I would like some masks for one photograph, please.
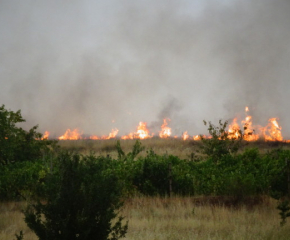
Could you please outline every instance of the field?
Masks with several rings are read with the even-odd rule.
[[[124,206],[122,210],[122,214],[129,222],[129,229],[125,239],[130,240],[139,240],[202,239],[270,239],[290,239],[290,224],[288,221],[285,226],[280,227],[280,219],[277,208],[277,201],[267,197],[260,197],[253,200],[247,200],[242,204],[236,205],[230,200],[223,197],[204,197],[200,196],[190,197],[180,197],[176,196],[163,198],[159,197],[148,197],[137,195],[125,200]],[[0,240],[16,239],[15,234],[22,230],[24,233],[24,239],[36,240],[37,238],[26,225],[23,219],[23,215],[21,211],[25,206],[25,202],[1,202],[0,207]],[[165,139],[153,138],[140,141],[145,149],[140,155],[145,155],[147,150],[152,149],[158,154],[169,154],[175,155],[182,159],[192,159],[203,155],[199,150],[201,142],[197,141],[174,139]],[[88,154],[93,151],[96,155],[109,155],[113,158],[117,158],[116,140],[95,140],[58,141],[60,148],[78,152],[84,154]],[[260,152],[266,152],[276,148],[289,149],[290,144],[278,142],[260,142],[243,142],[240,152],[248,147],[252,148],[257,147]],[[130,152],[136,140],[120,140],[122,148],[126,153]]]
[[[288,223],[281,228],[279,224],[280,220],[276,207],[277,203],[273,200],[265,198],[258,206],[253,206],[249,208],[245,206],[236,207],[229,207],[210,204],[195,203],[194,198],[186,197],[161,198],[157,197],[152,198],[140,197],[131,198],[126,200],[123,210],[123,214],[129,222],[129,227],[127,235],[124,239],[131,240],[157,240],[196,239],[201,240],[206,239],[229,240],[268,239],[276,240],[290,239],[290,224]],[[25,239],[36,240],[37,238],[25,225],[21,211],[24,203],[11,202],[2,204],[0,208],[0,240],[7,240],[16,239],[13,235],[23,229]]]
[[[146,150],[152,149],[157,154],[161,155],[165,154],[177,156],[182,159],[190,159],[196,156],[201,156],[202,154],[200,151],[201,142],[192,140],[185,140],[172,138],[162,139],[157,137],[155,138],[141,140],[142,145],[146,149],[139,155],[141,156],[146,154]],[[117,158],[117,152],[116,147],[117,139],[110,139],[108,140],[67,140],[59,141],[58,144],[62,149],[79,152],[83,154],[89,154],[91,151],[97,155],[109,155],[114,158]],[[246,148],[257,148],[264,153],[272,149],[279,148],[286,149],[290,149],[290,143],[280,142],[270,142],[260,141],[250,142],[244,141],[241,146],[240,151],[242,151]],[[132,148],[136,140],[120,140],[121,146],[125,153],[127,153],[132,150]]]

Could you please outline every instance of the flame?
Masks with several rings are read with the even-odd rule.
[[[42,136],[41,140],[48,139],[48,138],[50,134],[50,132],[46,131],[45,130],[43,137]]]
[[[229,139],[237,139],[241,136],[240,129],[240,128],[237,122],[237,118],[234,118],[233,122],[231,122],[233,123],[229,125],[228,136]]]
[[[78,129],[74,129],[74,130],[67,129],[65,133],[63,133],[65,134],[61,136],[57,139],[62,140],[75,140],[82,139],[81,134],[83,133],[80,133]]]
[[[137,131],[134,133],[130,133],[127,135],[121,137],[121,139],[143,139],[150,138],[154,135],[150,136],[149,134],[149,130],[147,128],[147,123],[145,122],[139,122],[139,124],[137,128]]]
[[[140,139],[143,139],[151,137],[149,135],[149,130],[147,128],[147,123],[143,122],[139,122],[139,126],[137,128],[137,137],[138,135]]]
[[[245,120],[242,121],[242,123],[244,127],[244,134],[243,139],[247,141],[255,141],[259,139],[259,134],[254,134],[254,129],[252,125],[252,117],[247,114],[248,111],[249,113],[249,109],[247,106],[245,110],[247,115],[245,119]]]
[[[115,129],[111,129],[113,130],[109,133],[109,136],[104,139],[111,139],[116,137],[119,131],[116,127]]]
[[[161,127],[161,131],[159,133],[159,137],[162,138],[166,138],[171,136],[171,128],[167,127],[168,123],[167,123],[166,119],[163,119],[163,123]],[[169,119],[168,119],[169,121],[171,120]]]
[[[246,141],[255,141],[262,137],[266,141],[283,141],[282,132],[281,134],[282,128],[278,123],[277,118],[273,118],[269,119],[269,123],[264,127],[258,125],[254,126],[252,122],[252,116],[249,115],[249,107],[245,107],[245,112],[246,116],[244,120],[241,121],[241,125],[238,124],[238,119],[234,118],[232,123],[229,125],[227,133],[229,139],[236,139],[241,138],[242,131],[240,126],[242,126],[244,132],[242,137]],[[137,126],[136,131],[120,137],[122,139],[144,139],[153,137],[154,134],[149,135],[149,131],[147,128],[147,122],[139,122],[139,125]],[[82,133],[77,129],[72,130],[68,129],[63,135],[58,138],[60,140],[67,140],[88,139],[82,137]],[[167,138],[171,137],[172,133],[171,129],[168,125],[169,118],[164,118],[161,127],[161,131],[159,131],[159,138]],[[116,138],[119,131],[117,128],[114,128],[109,135],[101,136],[92,135],[87,138],[95,140],[104,139],[109,139]],[[190,138],[194,140],[199,140],[201,139],[200,135],[196,135],[191,138],[186,130],[181,137],[184,141],[185,140]],[[47,139],[50,133],[46,130],[42,139]],[[212,137],[203,135],[202,137],[208,139]],[[180,138],[180,136],[174,135],[173,138]],[[284,140],[284,142],[290,143],[290,140]],[[112,120],[113,124],[116,120]]]
[[[189,132],[185,131],[182,136],[183,141],[184,140],[187,140],[189,137],[188,133]]]
[[[197,141],[200,140],[201,140],[201,139],[200,135],[195,135],[194,137],[193,135],[193,140]]]
[[[282,132],[281,134],[282,127],[278,125],[277,118],[272,118],[268,120],[269,122],[267,126],[261,129],[263,136],[266,141],[283,141]]]

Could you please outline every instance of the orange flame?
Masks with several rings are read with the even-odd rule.
[[[168,123],[167,123],[166,119],[163,119],[163,123],[161,127],[161,131],[159,133],[159,137],[162,138],[166,138],[171,136],[171,128],[167,127]],[[168,119],[169,121],[171,120],[169,119]]]
[[[266,141],[283,141],[282,132],[281,134],[282,127],[280,126],[279,125],[276,118],[272,118],[268,120],[270,121],[269,122],[267,126],[261,129],[262,131],[262,133]]]
[[[149,135],[149,130],[147,128],[147,123],[143,122],[139,122],[139,126],[137,128],[137,134],[138,138],[143,139],[151,137]]]
[[[139,122],[139,124],[137,128],[137,131],[134,133],[130,133],[127,135],[121,137],[121,139],[143,139],[150,138],[154,135],[150,136],[149,134],[149,130],[147,128],[147,123],[145,122]]]
[[[197,141],[200,140],[201,140],[201,139],[200,135],[195,135],[194,137],[193,135],[193,140]]]
[[[42,138],[41,139],[41,140],[48,139],[48,138],[50,134],[50,132],[46,131],[45,131]]]
[[[244,134],[243,139],[247,141],[255,141],[259,139],[259,135],[258,134],[254,134],[254,129],[252,125],[252,117],[247,114],[247,113],[249,110],[249,109],[247,106],[245,110],[246,111],[246,115],[247,115],[245,119],[245,120],[242,121],[242,123],[244,127]]]
[[[57,139],[62,140],[75,140],[82,139],[81,134],[83,133],[80,133],[78,129],[74,129],[74,130],[67,129],[65,133],[63,133],[65,134],[61,136]]]
[[[188,133],[189,132],[185,131],[182,136],[183,141],[184,140],[187,140],[189,137]]]
[[[273,118],[269,119],[269,122],[266,127],[257,126],[253,126],[252,120],[252,116],[248,115],[249,107],[245,107],[246,116],[244,120],[241,121],[241,126],[243,126],[243,139],[247,141],[256,141],[261,137],[268,141],[283,141],[282,132],[281,134],[282,128],[278,123],[277,118]],[[149,135],[149,131],[147,128],[147,122],[139,122],[136,131],[128,134],[121,137],[121,139],[144,139],[153,137],[154,134]],[[241,133],[239,124],[237,122],[237,118],[234,118],[233,122],[229,126],[227,133],[229,139],[237,139],[241,137]],[[87,139],[82,137],[82,133],[77,129],[72,130],[68,129],[63,135],[58,138],[60,140],[68,140]],[[159,131],[159,138],[166,138],[171,137],[172,132],[170,127],[168,127],[168,122],[171,119],[165,118],[161,127],[161,131]],[[115,128],[106,136],[101,136],[101,137],[94,135],[87,137],[90,139],[96,140],[101,139],[109,139],[116,138],[119,130]],[[187,131],[185,131],[181,137],[184,140],[191,138]],[[50,133],[46,130],[42,139],[47,139]],[[196,135],[192,137],[193,140],[199,140],[201,139],[200,135]],[[211,136],[207,136],[203,135],[203,138],[211,138]],[[176,134],[173,138],[180,138]],[[286,142],[290,142],[290,140],[283,140]],[[113,119],[112,122],[116,122]]]
[[[240,133],[240,128],[237,122],[237,118],[234,118],[233,122],[231,122],[233,123],[229,125],[228,136],[229,139],[237,139],[239,138],[241,134]]]

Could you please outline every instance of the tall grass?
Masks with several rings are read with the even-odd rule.
[[[201,141],[187,140],[178,139],[172,138],[168,138],[164,139],[157,137],[153,137],[153,138],[141,140],[141,144],[145,147],[145,151],[139,156],[146,155],[146,150],[152,149],[156,154],[161,155],[165,154],[177,156],[182,159],[190,159],[196,156],[201,156],[202,154],[200,149]],[[93,151],[97,156],[100,155],[109,155],[116,159],[118,155],[116,148],[116,144],[118,139],[100,140],[62,140],[57,143],[63,149],[69,150],[73,150],[83,154],[88,154]],[[242,152],[245,148],[258,148],[262,153],[266,153],[272,149],[277,148],[290,149],[290,143],[280,142],[267,142],[261,140],[252,142],[243,141],[241,147],[240,151]],[[125,153],[127,153],[131,151],[136,140],[120,140],[121,146]]]
[[[122,214],[126,216],[129,221],[129,228],[125,240],[157,240],[196,239],[201,240],[206,239],[217,240],[247,240],[251,239],[256,240],[262,239],[273,240],[282,240],[290,239],[290,222],[287,222],[285,226],[280,227],[280,220],[276,207],[277,203],[273,200],[265,198],[265,200],[258,205],[249,207],[242,205],[238,207],[228,207],[221,205],[215,205],[201,202],[199,200],[197,205],[196,198],[184,197],[162,198],[156,197],[152,198],[144,197],[137,197],[130,199],[126,199]],[[21,210],[25,205],[24,203],[11,202],[0,204],[0,240],[8,240],[17,239],[13,236],[21,230],[24,230],[24,239],[31,240],[35,240],[38,238],[29,230],[24,222]]]

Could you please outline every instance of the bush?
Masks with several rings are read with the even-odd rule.
[[[28,131],[26,131],[21,128],[16,126],[17,123],[25,122],[26,121],[22,118],[20,110],[16,112],[10,111],[6,109],[3,104],[0,108],[0,165],[6,165],[17,162],[28,161],[32,161],[36,160],[42,156],[44,152],[48,150],[48,146],[52,144],[54,141],[42,140],[40,141],[42,134],[36,131],[38,126],[34,126]]]
[[[240,146],[242,138],[242,133],[239,129],[238,133],[239,133],[237,138],[231,138],[230,139],[229,134],[226,130],[226,129],[228,122],[224,122],[224,124],[220,119],[218,127],[216,126],[210,122],[208,122],[204,121],[205,126],[208,126],[208,130],[211,137],[212,138],[205,138],[201,136],[202,143],[203,145],[201,147],[203,151],[207,156],[211,157],[214,162],[217,163],[222,156],[230,154],[235,153],[237,152]]]
[[[109,168],[110,162],[108,159],[100,158],[96,158],[92,156],[83,157],[66,153],[62,154],[58,157],[59,165],[53,173],[47,175],[45,183],[46,185],[43,201],[38,200],[36,204],[30,204],[25,213],[25,220],[27,224],[36,234],[40,240],[54,239],[55,240],[71,240],[75,239],[88,240],[98,239],[99,240],[115,240],[125,236],[127,229],[127,224],[122,224],[123,217],[118,215],[118,211],[122,205],[120,199],[122,195],[122,187],[121,182],[114,170]],[[109,164],[105,162],[108,160]]]

